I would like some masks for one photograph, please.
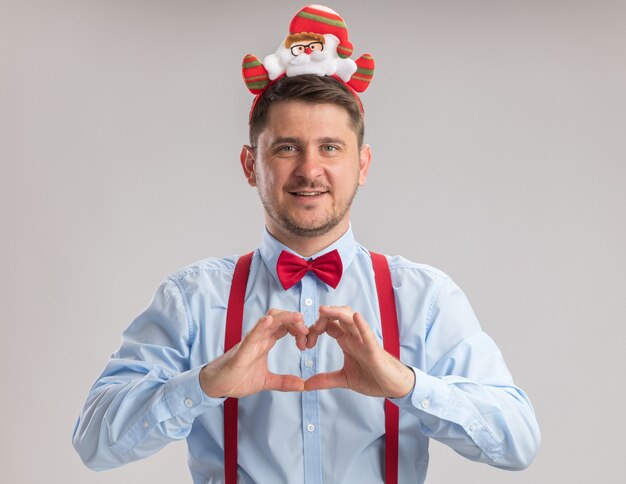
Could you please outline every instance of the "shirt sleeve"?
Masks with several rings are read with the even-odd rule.
[[[481,328],[466,296],[449,278],[444,278],[432,301],[424,344],[426,357],[423,369],[409,365],[416,376],[414,389],[405,397],[391,400],[403,410],[418,418],[421,431],[427,436],[442,442],[469,459],[508,469],[523,469],[533,461],[539,446],[540,432],[530,400],[520,388],[516,387],[496,344]]]
[[[185,297],[174,279],[168,278],[158,288],[150,304],[131,324],[123,334],[121,347],[111,357],[104,371],[91,389],[74,431],[73,444],[86,465],[95,470],[109,469],[149,456],[171,441],[183,439],[189,434],[194,419],[209,408],[220,405],[224,399],[209,398],[200,387],[199,374],[202,367],[189,368],[189,355],[196,329],[188,313]]]

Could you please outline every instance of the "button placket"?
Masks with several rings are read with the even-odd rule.
[[[321,460],[321,445],[320,418],[319,396],[317,391],[311,391],[301,393],[302,417],[301,423],[303,435],[304,467],[310,469],[317,469]],[[319,304],[318,299],[318,278],[310,271],[301,279],[300,310],[303,315],[305,324],[308,328],[317,321]],[[302,351],[300,363],[302,378],[306,380],[316,373],[317,359],[317,345],[312,348]]]
[[[318,312],[317,293],[317,277],[312,273],[307,273],[302,280],[300,300],[300,309],[304,317],[304,322],[307,327],[311,326],[317,319]],[[314,375],[316,371],[315,365],[316,357],[316,347],[304,350],[301,354],[301,366],[302,378],[307,379]]]
[[[303,314],[306,326],[310,326],[317,320],[317,309],[316,278],[315,274],[308,272],[303,278],[301,282],[300,307],[300,310]]]

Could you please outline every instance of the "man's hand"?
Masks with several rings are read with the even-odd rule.
[[[299,349],[304,350],[309,329],[305,325],[301,313],[281,311],[270,309],[266,315],[260,319],[249,333],[244,337],[240,343],[218,358],[204,367],[200,373],[200,384],[205,393],[211,397],[233,397],[238,398],[266,390],[291,391],[304,391],[304,379],[293,375],[279,375],[269,372],[267,366],[267,355],[276,342],[288,333],[294,336]]]
[[[415,376],[413,371],[383,349],[379,344],[367,323],[359,313],[354,312],[348,307],[335,307],[321,306],[318,320],[310,329],[306,344],[311,349],[316,343],[319,335],[325,332],[336,340],[344,354],[344,367],[336,371],[318,374],[305,381],[305,391],[333,388],[348,388],[360,393],[371,396],[394,398],[403,397],[411,391],[415,383]]]

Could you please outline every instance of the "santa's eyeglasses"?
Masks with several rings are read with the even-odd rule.
[[[323,43],[316,41],[316,42],[312,42],[308,44],[300,44],[294,45],[290,48],[292,55],[297,56],[300,54],[305,53],[308,48],[311,51],[323,51]]]

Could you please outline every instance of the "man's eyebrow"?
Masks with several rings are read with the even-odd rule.
[[[318,138],[318,143],[321,144],[338,144],[343,146],[347,145],[346,144],[344,140],[340,138],[330,137],[324,137],[319,139]]]
[[[302,142],[303,141],[299,138],[295,137],[280,137],[278,138],[274,139],[270,146],[274,146],[282,144],[301,144]]]

